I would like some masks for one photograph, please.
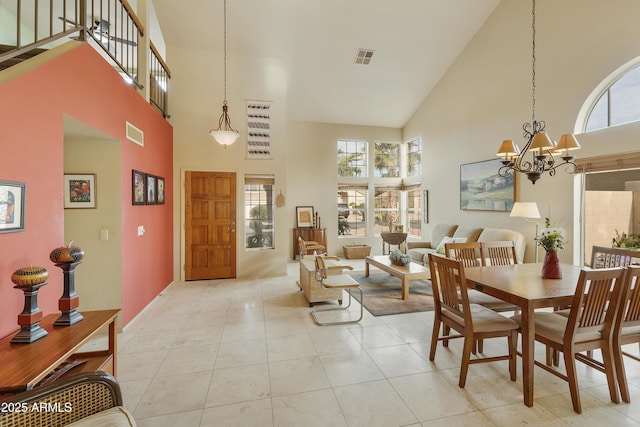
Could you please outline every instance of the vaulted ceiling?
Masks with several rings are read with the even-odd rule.
[[[499,0],[227,0],[228,35],[228,56],[239,55],[274,58],[284,63],[289,119],[294,120],[399,127],[404,125],[497,6]],[[172,48],[186,48],[219,53],[223,45],[223,0],[152,0],[167,47],[169,65]],[[360,48],[374,51],[369,65],[362,65],[353,63]]]

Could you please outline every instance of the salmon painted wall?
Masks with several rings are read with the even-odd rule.
[[[25,231],[0,234],[0,337],[17,330],[17,315],[23,310],[24,300],[22,292],[12,288],[11,275],[18,268],[35,264],[47,268],[51,274],[47,285],[40,289],[38,304],[45,315],[57,311],[57,302],[62,293],[62,273],[49,259],[49,251],[63,244],[64,213],[62,179],[63,175],[64,115],[68,115],[119,140],[121,144],[122,226],[122,319],[124,326],[134,317],[173,280],[172,204],[173,127],[110,67],[90,45],[80,43],[76,47],[15,78],[0,86],[0,180],[26,182]],[[131,206],[131,173],[133,169],[165,177],[166,201],[164,205],[150,206]],[[126,120],[144,132],[145,146],[141,147],[126,139]],[[146,232],[143,236],[137,236],[138,225],[144,225]]]

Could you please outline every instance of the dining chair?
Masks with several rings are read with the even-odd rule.
[[[623,358],[624,355],[640,362],[640,358],[622,350],[622,346],[627,344],[640,343],[640,267],[636,266],[629,266],[626,273],[625,286],[616,321],[613,339],[614,352],[617,380],[620,390],[621,396],[623,401],[629,403],[630,399],[629,389],[627,381]]]
[[[315,241],[311,241],[309,240],[305,241],[300,235],[298,239],[300,255],[300,259],[304,259],[304,255],[308,254],[308,251],[311,251],[323,254],[326,253],[326,247]]]
[[[510,377],[512,381],[516,381],[516,355],[518,323],[478,304],[471,304],[468,297],[463,261],[451,259],[435,254],[429,254],[429,262],[435,306],[433,330],[429,358],[434,362],[438,341],[442,341],[444,347],[448,347],[449,339],[464,338],[459,383],[459,387],[465,388],[467,373],[470,364],[508,360]],[[471,354],[476,340],[498,337],[506,337],[508,342],[508,354],[499,356],[471,358]],[[459,334],[453,336],[448,332],[452,329]],[[440,336],[441,325],[444,333]]]
[[[583,269],[580,273],[568,317],[554,312],[535,312],[535,340],[556,351],[562,352],[565,366],[565,374],[552,366],[547,355],[547,364],[535,361],[535,365],[568,382],[574,411],[581,414],[581,405],[576,367],[577,360],[606,374],[611,402],[619,403],[619,398],[614,358],[613,333],[617,308],[624,289],[624,278],[625,271],[622,267],[608,269]],[[600,349],[603,361],[597,361],[580,352]],[[521,315],[514,315],[512,319],[521,322]]]
[[[329,270],[337,267],[328,268],[324,256],[318,255],[315,256],[316,270],[316,280],[320,282],[321,286],[328,289],[341,289],[347,291],[349,299],[347,305],[340,304],[336,307],[320,308],[317,305],[313,307],[311,314],[314,320],[320,326],[330,325],[356,323],[360,321],[363,317],[363,305],[364,307],[363,293],[357,281],[347,274],[329,274]],[[360,295],[360,314],[358,319],[354,320],[347,320],[327,322],[323,322],[318,319],[317,313],[321,312],[336,311],[347,311],[351,305],[352,297],[351,290],[357,290]],[[346,265],[342,265],[338,268],[353,270],[353,267]]]
[[[445,243],[445,253],[448,257],[462,261],[465,267],[485,266],[485,259],[482,253],[482,242],[466,242],[464,243]],[[475,304],[479,304],[497,312],[518,312],[518,307],[499,299],[476,290],[469,290],[468,293],[470,303]],[[474,354],[476,351],[483,352],[483,340],[479,339],[474,347]]]
[[[481,247],[480,249],[482,262],[486,264],[488,259],[490,265],[494,266],[499,265],[512,265],[518,263],[514,241],[488,241],[480,243]]]

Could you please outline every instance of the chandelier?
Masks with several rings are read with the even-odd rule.
[[[570,151],[581,148],[574,134],[562,134],[557,144],[546,134],[546,121],[536,120],[535,110],[536,102],[536,46],[535,39],[536,35],[535,18],[535,0],[532,0],[532,41],[532,122],[523,124],[523,136],[526,142],[522,151],[513,140],[504,140],[496,154],[501,157],[503,166],[499,170],[499,175],[503,177],[516,172],[526,174],[528,179],[534,184],[545,173],[554,176],[558,168],[566,167],[565,171],[570,174],[577,172],[578,168],[574,161]]]
[[[219,124],[217,128],[210,130],[210,134],[215,140],[226,148],[229,145],[233,144],[239,136],[238,131],[231,126],[231,121],[228,113],[227,90],[227,0],[224,0],[224,99],[222,108],[223,112],[219,119]]]

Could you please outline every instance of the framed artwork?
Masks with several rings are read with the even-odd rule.
[[[96,208],[97,197],[96,190],[96,174],[64,174],[64,208]]]
[[[26,184],[24,183],[5,181],[0,181],[0,233],[4,233],[24,231],[25,207],[25,194]]]
[[[498,171],[502,165],[501,160],[497,158],[495,159],[460,165],[460,210],[467,210],[496,211],[511,211],[515,200],[515,178],[512,173],[504,177],[499,176]]]
[[[393,232],[396,233],[404,233],[404,226],[401,224],[394,224],[393,227]]]
[[[157,177],[157,204],[164,204],[165,202],[165,181],[163,177]]]
[[[147,205],[152,205],[157,204],[157,177],[150,174],[146,174],[146,198],[145,200]]]
[[[314,220],[314,208],[311,206],[296,206],[296,224],[297,228],[312,228]]]
[[[145,205],[146,187],[146,181],[144,173],[136,170],[132,170],[132,205]]]
[[[425,224],[429,224],[429,194],[428,190],[423,190],[423,206],[424,204],[423,213],[423,219]]]

